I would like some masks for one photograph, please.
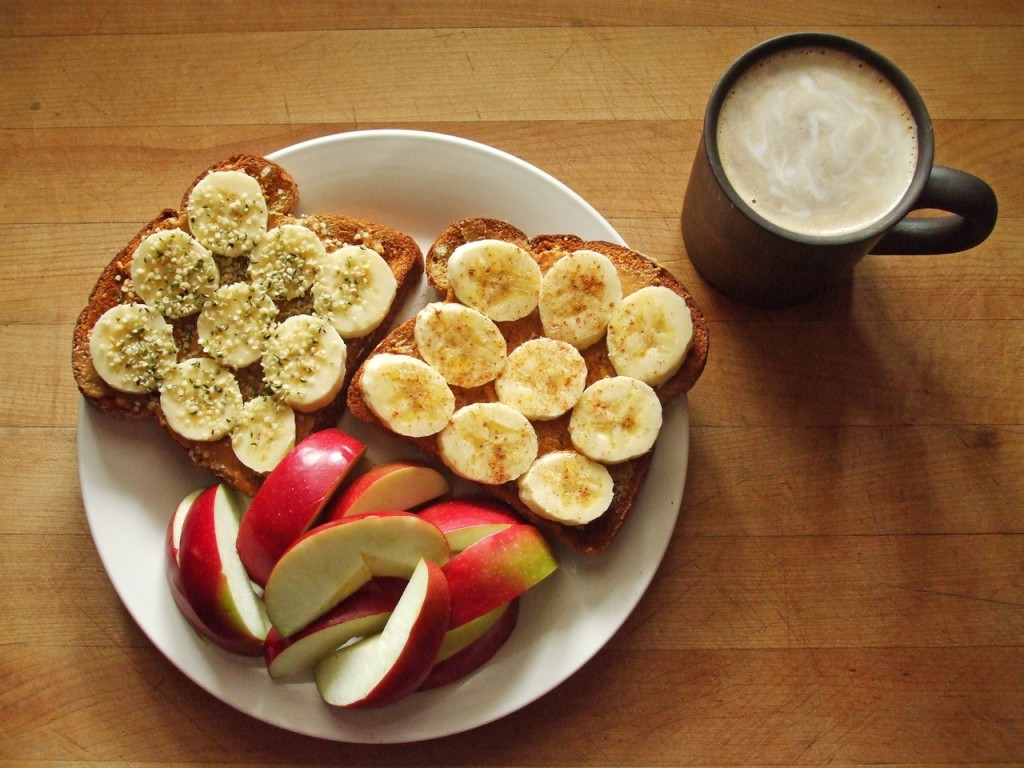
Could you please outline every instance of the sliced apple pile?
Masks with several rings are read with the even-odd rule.
[[[232,653],[264,657],[270,678],[280,680],[310,673],[325,703],[346,708],[386,706],[416,691],[446,685],[473,672],[494,656],[512,633],[518,619],[520,596],[558,569],[557,559],[540,531],[491,498],[451,497],[451,485],[442,473],[425,463],[404,460],[384,463],[356,473],[366,446],[340,429],[326,429],[305,439],[272,471],[246,509],[243,497],[223,483],[189,493],[172,513],[167,536],[167,579],[176,604],[191,626],[205,639]]]
[[[370,513],[327,522],[312,529],[301,537],[285,552],[272,570],[265,589],[264,600],[270,620],[287,637],[303,628],[376,577],[410,578],[418,562],[424,558],[442,566],[451,556],[444,534],[434,525],[409,512],[394,511]]]

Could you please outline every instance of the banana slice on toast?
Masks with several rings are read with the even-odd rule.
[[[341,418],[349,376],[380,339],[423,273],[423,254],[412,237],[381,224],[336,213],[297,214],[299,191],[295,179],[281,165],[256,155],[235,155],[207,169],[188,186],[177,209],[166,209],[142,228],[102,271],[76,324],[72,340],[72,367],[80,392],[89,404],[114,417],[128,419],[155,417],[196,464],[245,493],[254,495],[265,475],[296,442]],[[349,287],[344,296],[324,297],[341,282]],[[345,257],[357,252],[359,265]]]
[[[627,517],[649,467],[662,422],[662,405],[688,391],[702,375],[708,352],[707,326],[700,308],[674,275],[651,259],[624,246],[566,235],[529,236],[505,221],[481,218],[457,221],[443,231],[426,254],[427,281],[441,296],[415,317],[393,330],[354,374],[346,399],[351,414],[402,435],[393,416],[382,415],[380,400],[404,398],[422,428],[403,435],[445,463],[455,474],[468,478],[580,552],[597,553],[609,547]],[[428,371],[451,392],[443,411],[410,393],[401,394],[401,377],[390,378],[385,397],[378,368],[401,364]]]

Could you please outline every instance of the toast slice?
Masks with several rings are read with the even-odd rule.
[[[545,273],[561,256],[583,249],[598,251],[609,258],[618,271],[624,296],[646,286],[664,286],[684,299],[693,319],[693,340],[679,371],[654,389],[663,404],[689,391],[703,373],[709,349],[708,329],[703,313],[690,294],[671,272],[644,255],[620,245],[602,241],[586,241],[574,235],[538,235],[531,238],[508,222],[487,218],[475,218],[455,222],[444,230],[425,255],[426,281],[449,302],[457,301],[447,276],[448,257],[459,245],[481,239],[498,239],[517,244],[532,253]],[[652,461],[651,452],[637,458],[607,467],[613,479],[613,500],[607,512],[582,526],[559,523],[537,515],[520,498],[516,481],[480,487],[514,507],[522,517],[546,530],[572,548],[587,555],[602,552],[610,546],[630,512]],[[549,421],[534,421],[541,453],[570,448],[567,414]],[[537,309],[531,314],[518,320],[497,323],[510,351],[524,341],[544,334]],[[372,354],[396,353],[420,357],[414,335],[415,318],[398,326],[375,348]],[[588,368],[587,384],[616,374],[603,339],[581,352]],[[347,398],[348,411],[358,419],[388,429],[368,406],[360,385],[362,368],[354,372]],[[468,389],[452,386],[457,408],[475,402],[498,400],[493,383]],[[436,434],[426,437],[408,438],[429,455],[441,457]]]
[[[235,456],[229,437],[207,442],[186,439],[171,429],[160,407],[158,392],[136,394],[119,391],[108,385],[97,373],[90,354],[90,339],[93,327],[107,310],[118,304],[141,301],[133,291],[130,280],[133,255],[144,238],[158,230],[178,228],[190,231],[185,211],[192,188],[211,171],[239,170],[258,180],[268,205],[268,230],[283,224],[300,224],[314,231],[329,252],[347,244],[362,244],[381,254],[397,280],[398,289],[387,316],[374,331],[364,337],[346,339],[346,382],[332,401],[312,412],[295,411],[296,443],[315,431],[337,423],[343,411],[346,386],[359,363],[382,338],[410,292],[418,285],[423,271],[423,252],[411,237],[381,224],[334,213],[298,214],[299,190],[295,179],[282,166],[257,155],[235,155],[207,169],[188,186],[179,209],[166,209],[142,228],[102,271],[74,327],[72,342],[72,367],[77,386],[89,404],[106,414],[121,419],[155,418],[188,453],[195,464],[250,496],[256,492],[265,475],[246,466]],[[196,314],[170,321],[178,348],[178,360],[206,355],[197,341]],[[235,371],[244,399],[266,393],[261,366],[258,362]],[[245,258],[229,259],[217,258],[222,284],[245,279]],[[309,296],[277,302],[280,320],[297,313],[312,311]]]

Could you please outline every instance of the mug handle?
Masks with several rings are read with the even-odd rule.
[[[966,172],[936,165],[912,210],[935,209],[947,212],[951,215],[910,218],[903,219],[872,248],[871,254],[904,254],[908,255],[945,254],[965,251],[983,242],[993,230],[997,219],[998,205],[994,191],[985,181]]]

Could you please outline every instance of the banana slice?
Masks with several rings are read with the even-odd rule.
[[[219,286],[220,275],[212,254],[186,231],[175,228],[155,232],[142,240],[133,255],[131,266],[131,277],[135,292],[147,304],[168,318],[181,318],[198,312],[207,299]]]
[[[487,239],[466,243],[456,248],[448,258],[448,277],[450,285],[459,301],[480,311],[495,321],[512,321],[525,317],[537,307],[542,276],[539,264],[529,252],[512,243],[494,239]]]
[[[249,268],[249,277],[252,282],[261,285],[273,300],[285,300],[297,298],[307,293],[310,289],[326,253],[324,245],[314,232],[306,227],[294,224],[285,224],[269,230],[251,254]]]
[[[378,252],[361,245],[346,245],[339,249],[328,253],[322,259],[320,269],[312,283],[313,307],[315,313],[331,322],[343,338],[356,338],[364,336],[376,329],[387,315],[396,296],[398,283],[389,265]]]
[[[200,343],[205,352],[228,366],[239,368],[255,363],[261,356],[278,316],[278,308],[260,286],[246,283],[233,283],[219,288],[204,305],[197,320],[197,332]]]
[[[426,362],[433,367],[452,385],[462,387],[478,386],[494,380],[502,371],[507,355],[507,345],[496,324],[480,311],[457,303],[436,302],[426,305],[417,315],[414,327],[414,337],[419,353]]]
[[[532,424],[521,413],[506,405],[494,402],[476,402],[461,408],[454,413],[449,423],[438,435],[438,445],[441,458],[452,471],[466,479],[486,484],[495,485],[515,480],[530,468],[538,453],[538,439]]]
[[[649,385],[631,377],[615,376],[599,380],[587,388],[576,405],[569,420],[569,433],[571,441],[578,451],[591,459],[608,464],[618,463],[643,455],[653,447],[662,423],[662,407],[657,395]]]
[[[665,286],[646,286],[627,296],[612,314],[607,331],[608,356],[617,374],[634,377],[654,387],[663,383],[678,371],[691,345],[693,337],[693,325],[691,312],[684,299]]]
[[[447,425],[455,409],[455,398],[448,384],[439,372],[423,361],[408,355],[384,353],[372,356],[365,364],[360,379],[360,389],[369,408],[392,432],[409,437],[424,437],[438,433]]]
[[[326,320],[312,315],[301,314],[290,317],[276,326],[270,336],[262,359],[265,382],[277,399],[290,407],[303,412],[315,411],[331,402],[341,389],[346,371],[346,343]]]
[[[231,442],[234,453],[243,464],[257,472],[264,473],[273,469],[295,445],[296,431],[295,414],[291,408],[267,396],[259,396],[244,403],[239,412],[237,423],[231,432]]]
[[[518,482],[520,499],[537,515],[567,525],[583,525],[600,517],[611,505],[613,498],[613,481],[607,467],[572,450],[550,452],[538,458]]]
[[[550,420],[562,415],[574,406],[585,389],[588,369],[585,360],[577,349],[567,342],[542,337],[526,341],[514,349],[508,356],[504,369],[495,381],[498,399],[533,420]]]
[[[241,171],[213,171],[197,183],[190,194],[186,209],[190,229],[197,240],[214,253],[229,257],[236,257],[246,255],[259,243],[267,229],[268,221],[267,205],[262,189],[256,179]]]
[[[172,328],[156,310],[145,304],[133,303],[114,306],[102,315],[93,328],[90,338],[90,354],[95,371],[109,385],[120,392],[141,393],[156,391],[166,371],[176,360],[177,350]]]
[[[242,405],[242,397],[237,380],[230,371],[211,358],[189,358],[169,368],[160,388],[160,406],[168,425],[174,432],[187,439],[200,442],[217,440],[227,435],[234,425]]]
[[[594,344],[604,336],[609,318],[622,298],[622,289],[617,269],[605,255],[595,251],[584,249],[560,257],[543,277],[539,302],[540,317],[546,336],[565,341],[582,350]]]

